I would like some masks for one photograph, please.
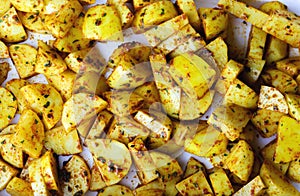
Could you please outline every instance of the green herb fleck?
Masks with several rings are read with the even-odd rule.
[[[50,102],[48,100],[45,105],[43,105],[44,108],[48,108],[50,104]]]

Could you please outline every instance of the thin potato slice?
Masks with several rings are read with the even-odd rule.
[[[2,87],[0,87],[0,112],[1,110],[0,117],[0,129],[2,129],[9,125],[9,124],[12,120],[14,117],[17,110],[17,102],[15,97],[6,89]]]
[[[133,196],[133,194],[130,188],[127,187],[123,185],[111,185],[113,186],[109,186],[104,188],[100,190],[97,196],[103,196],[116,195]]]
[[[8,184],[6,188],[7,193],[11,195],[12,196],[34,196],[33,190],[31,188],[31,184],[28,182],[20,178],[16,177],[14,177]]]

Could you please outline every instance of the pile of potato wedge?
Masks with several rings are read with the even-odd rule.
[[[219,0],[214,8],[196,7],[195,0],[108,0],[103,5],[93,0],[2,0],[0,11],[0,194],[16,196],[45,195],[96,195],[100,196],[117,195],[166,195],[170,196],[183,195],[300,195],[300,55],[289,56],[289,48],[300,48],[300,17],[290,11],[286,5],[279,1],[269,1],[256,8],[238,0]],[[230,55],[229,26],[232,15],[252,25],[247,46],[247,52],[241,60]],[[98,43],[117,43],[117,48],[105,59]],[[25,41],[34,38],[34,34],[51,35],[53,39],[47,41],[37,40],[37,47]],[[128,30],[146,39],[147,44],[137,41],[125,42]],[[184,166],[177,157],[183,153],[191,156]],[[138,182],[138,186],[128,186],[130,172]],[[257,146],[262,138],[271,141],[260,150]],[[46,82],[31,82],[38,74],[46,78]],[[19,77],[12,79],[9,75],[15,69]],[[208,168],[207,161],[213,166]]]

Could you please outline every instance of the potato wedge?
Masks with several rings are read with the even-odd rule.
[[[9,55],[8,48],[5,44],[4,42],[0,41],[0,59],[5,58],[9,58],[10,56]]]
[[[30,84],[25,86],[20,89],[22,97],[23,96],[24,96],[27,102],[29,107],[33,109],[38,115],[42,116],[42,119],[46,129],[50,129],[55,126],[62,116],[63,105],[63,101],[61,96],[57,91],[55,88],[50,85],[46,84],[41,84],[37,83],[35,84]]]
[[[81,142],[76,129],[71,130],[68,134],[62,125],[58,127],[54,128],[45,132],[45,143],[44,145],[46,149],[51,150],[58,155],[66,155],[77,154],[83,151],[82,150]]]
[[[1,190],[5,189],[7,185],[13,177],[14,177],[18,174],[18,170],[8,164],[1,159],[0,160],[0,177],[1,175],[0,182],[0,190]]]
[[[38,33],[45,34],[50,34],[50,32],[47,28],[47,27],[44,22],[44,16],[42,13],[38,12],[18,12],[18,15],[21,21],[24,26],[25,27],[31,31]]]
[[[136,188],[136,189],[133,190],[133,193],[137,196],[141,196],[145,195],[152,196],[163,196],[165,190],[164,185],[160,180],[156,180],[149,183]]]
[[[92,191],[96,191],[101,189],[105,187],[106,187],[106,185],[101,175],[101,172],[99,167],[94,161],[94,164],[92,168],[91,169],[91,175],[90,190]]]
[[[237,196],[252,195],[261,195],[265,194],[266,188],[264,183],[260,176],[257,176],[248,183],[245,185],[232,195]]]
[[[16,0],[10,0],[10,1],[15,8],[20,11],[27,12],[34,12],[41,11],[44,5],[43,1],[37,0],[39,1],[34,0],[30,0],[23,2]]]
[[[84,69],[84,64],[83,60],[88,56],[89,52],[92,49],[88,48],[86,49],[80,50],[73,52],[69,53],[65,59],[64,60],[66,63],[69,69],[75,72],[75,73],[79,73],[79,71]]]
[[[250,58],[248,58],[244,68],[244,72],[242,74],[242,78],[250,84],[255,85],[255,83],[259,78],[262,72],[266,62],[265,60]]]
[[[19,147],[12,144],[12,140],[13,134],[8,134],[0,136],[0,144],[1,142],[0,151],[1,155],[3,159],[4,160],[8,163],[17,168],[22,168],[23,166],[24,158],[22,148]]]
[[[11,122],[15,115],[17,108],[17,103],[16,99],[13,95],[12,93],[11,93],[6,89],[2,87],[0,87],[0,112],[1,110],[0,117],[0,129],[2,129],[9,125],[10,121]]]
[[[289,111],[290,116],[294,118],[299,121],[300,119],[300,95],[292,94],[285,94],[285,97],[288,105]]]
[[[125,177],[129,171],[132,163],[131,156],[129,151],[125,145],[115,140],[105,139],[96,139],[92,140],[88,139],[84,141],[92,154],[96,163],[100,168],[101,173],[104,180],[107,186],[109,186],[117,183]]]
[[[115,7],[114,6],[104,5],[98,5],[88,9],[88,10],[85,16],[83,25],[82,29],[83,33],[86,38],[101,41],[123,41],[122,27],[121,20],[117,11]]]
[[[3,0],[2,2],[2,6],[0,8],[0,16],[2,16],[6,11],[10,9],[11,5],[11,4],[10,0]]]
[[[46,196],[50,196],[50,193],[48,189],[47,191],[47,186],[45,182],[42,174],[42,170],[40,162],[40,159],[34,159],[36,160],[32,160],[28,167],[29,179],[30,184],[34,195]]]
[[[113,194],[119,195],[130,196],[134,196],[134,195],[131,190],[131,189],[123,185],[113,185],[111,186],[105,187],[99,191],[99,192],[97,196],[102,196],[115,195]]]
[[[2,130],[1,129],[0,136],[10,134],[14,134],[15,132],[15,130],[16,124],[14,124],[7,126],[7,127]]]
[[[4,63],[0,63],[0,85],[6,80],[8,76],[8,72],[10,71],[10,67],[8,63],[6,62],[2,62]]]
[[[21,79],[26,78],[27,78],[36,74],[35,69],[36,62],[37,58],[37,50],[33,47],[29,45],[25,44],[14,44],[9,46],[9,51],[12,59],[16,68]]]
[[[254,26],[253,26],[250,33],[249,38],[248,45],[248,49],[247,54],[248,58],[257,59],[263,59],[264,51],[265,46],[267,38],[267,33],[261,30],[261,29]]]
[[[297,77],[300,72],[300,57],[290,57],[276,62],[276,68],[281,71],[286,73],[293,77]]]
[[[146,0],[148,1],[140,0],[133,0],[133,4],[134,8],[135,11],[139,10],[141,8],[151,4],[157,1],[160,1],[158,0]]]
[[[84,159],[78,155],[73,155],[71,159],[66,162],[61,172],[62,178],[62,189],[64,194],[69,195],[85,195],[85,194],[89,189],[91,177],[89,168]]]
[[[0,22],[1,20],[0,27],[1,31],[0,32],[0,37],[3,41],[11,43],[12,42],[18,42],[26,40],[28,36],[19,18],[15,8],[13,7],[12,7],[0,17]]]
[[[177,1],[176,2],[178,7],[181,13],[184,13],[187,17],[189,21],[189,22],[197,32],[201,31],[201,25],[200,18],[198,14],[195,2],[192,0],[179,0]]]
[[[228,61],[228,48],[222,37],[219,37],[217,38],[205,46],[205,48],[209,50],[214,58],[218,66],[219,70],[222,70],[225,66]]]
[[[193,157],[190,157],[190,158],[187,163],[183,178],[185,179],[186,178],[196,173],[200,170],[205,174],[206,170],[205,166],[199,161]]]
[[[232,195],[234,192],[233,186],[232,186],[230,181],[227,175],[223,169],[221,168],[215,167],[209,175],[209,177],[212,187],[214,191],[215,195]]]
[[[33,190],[31,188],[31,184],[28,182],[20,178],[16,177],[14,177],[7,185],[6,189],[7,193],[11,195],[12,196],[34,196]]]
[[[299,177],[300,168],[299,159],[293,161],[291,161],[287,173],[288,178],[296,182],[300,182],[300,175]]]
[[[159,93],[154,81],[150,82],[148,82],[138,87],[134,90],[134,94],[135,93],[141,96],[144,100],[144,108],[149,108],[155,105],[155,103],[160,102],[160,100]]]
[[[130,27],[134,17],[134,15],[126,4],[127,3],[123,3],[118,0],[109,0],[106,2],[110,5],[116,6],[115,7],[119,15],[121,21],[122,27],[122,29],[126,29]]]
[[[27,158],[29,159],[27,159],[25,164],[22,170],[21,169],[20,178],[28,182],[30,182],[29,173],[29,165],[35,160],[37,159],[30,157]]]

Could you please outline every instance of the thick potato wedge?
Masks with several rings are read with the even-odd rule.
[[[123,185],[113,185],[111,186],[105,187],[99,191],[98,195],[96,196],[103,196],[116,195],[133,196],[134,196],[134,195],[131,190],[131,189]]]
[[[63,72],[67,69],[67,65],[66,64],[60,55],[52,48],[42,41],[40,39],[38,42],[38,47],[37,60],[35,68],[35,72],[47,75],[58,74]]]
[[[31,188],[31,184],[29,182],[17,177],[14,177],[7,185],[6,189],[7,193],[11,195],[12,196],[34,196],[33,190]]]
[[[164,185],[160,180],[156,180],[147,184],[140,186],[133,190],[133,193],[137,196],[142,196],[146,195],[151,196],[163,196],[165,190]]]
[[[288,178],[296,182],[300,182],[300,175],[299,177],[300,168],[299,159],[293,161],[291,161],[287,172],[287,174]]]
[[[29,157],[27,158],[29,159],[27,159],[25,164],[22,170],[21,169],[20,178],[28,182],[30,182],[29,173],[29,165],[34,161],[32,160],[36,160],[35,158]]]
[[[258,28],[254,26],[253,26],[250,33],[249,37],[248,46],[248,50],[247,54],[248,58],[259,59],[263,59],[264,51],[267,38],[267,33]]]
[[[200,18],[198,14],[195,2],[192,0],[179,0],[177,1],[176,2],[178,7],[181,13],[184,13],[187,17],[189,21],[189,22],[197,32],[201,31],[201,25]]]
[[[69,30],[63,37],[59,38],[56,39],[53,44],[54,47],[63,52],[69,52],[69,53],[77,51],[86,49],[92,47],[94,43],[94,41],[86,38],[85,37],[82,31],[82,28],[84,20],[85,15],[82,11],[72,26]]]
[[[92,168],[91,169],[91,177],[90,188],[88,188],[92,191],[96,191],[101,189],[105,187],[106,187],[106,185],[101,175],[101,172],[99,167],[94,161],[94,164]]]
[[[44,134],[44,127],[42,122],[39,118],[37,114],[31,110],[27,109],[22,112],[19,122],[15,128],[16,132],[11,139],[12,144],[23,149],[23,151],[33,158],[37,158],[41,155],[44,142],[45,135]]]
[[[0,190],[1,190],[5,189],[7,185],[13,177],[14,177],[18,174],[18,170],[8,164],[1,159],[0,160],[0,177],[1,175],[0,182]]]
[[[160,102],[160,98],[159,93],[154,81],[150,82],[148,82],[138,87],[134,90],[134,94],[135,93],[141,96],[144,100],[144,108],[148,109],[149,108],[154,106],[156,104],[154,103]]]
[[[89,131],[87,137],[85,138],[89,139],[93,139],[100,138],[102,133],[112,124],[110,123],[114,117],[113,114],[112,114],[106,110],[102,110],[98,115]]]
[[[75,73],[79,73],[79,71],[84,69],[84,62],[83,62],[85,58],[89,55],[90,48],[86,48],[88,49],[79,50],[74,52],[69,53],[67,56],[64,60],[66,63],[69,69],[75,72]]]
[[[15,8],[13,7],[12,7],[0,17],[0,22],[1,20],[0,27],[1,31],[0,32],[0,38],[6,42],[18,42],[26,40],[28,36],[19,18]]]
[[[32,190],[34,195],[45,196],[50,196],[50,193],[48,189],[47,191],[47,186],[45,182],[42,174],[42,170],[40,162],[40,159],[35,159],[31,161],[28,167],[29,182],[30,182]]]
[[[9,51],[12,59],[16,68],[21,79],[26,78],[27,78],[36,74],[35,72],[35,68],[37,57],[37,50],[33,47],[29,45],[25,44],[14,44],[9,46]]]
[[[55,88],[48,84],[41,84],[35,83],[37,84],[30,84],[25,86],[20,89],[22,97],[23,96],[24,96],[27,102],[29,107],[35,111],[38,115],[42,116],[42,120],[44,124],[46,129],[50,129],[55,126],[57,122],[61,119],[62,115],[63,105],[63,101],[61,96],[57,91]]]
[[[113,6],[107,5],[98,5],[93,7],[88,10],[85,16],[83,25],[82,29],[83,33],[86,38],[101,41],[123,41],[122,26],[121,20],[118,13],[117,9]]]
[[[206,40],[212,40],[212,39],[217,37],[218,36],[222,36],[220,37],[225,38],[227,34],[228,18],[228,13],[223,10],[222,10],[215,8],[199,8],[198,10],[201,20],[205,35]]]
[[[187,163],[183,178],[185,179],[186,178],[196,173],[200,170],[204,172],[205,176],[206,175],[205,171],[206,169],[204,165],[199,161],[194,158],[195,157],[190,157],[190,158]]]
[[[100,168],[101,174],[107,186],[109,186],[117,183],[125,177],[129,171],[132,163],[131,156],[129,151],[127,147],[123,144],[115,140],[105,139],[93,139],[95,140],[86,139],[85,143],[89,149],[93,156],[96,163]]]
[[[146,148],[144,143],[142,139],[141,138],[137,138],[128,144],[128,147],[134,161],[135,166],[137,169],[137,173],[139,177],[139,178],[143,184],[147,184],[152,181],[158,178],[159,176],[157,172],[156,168],[147,148]]]
[[[260,176],[257,176],[244,186],[232,195],[235,196],[253,195],[264,195],[266,190],[265,184],[264,183]]]
[[[127,3],[123,3],[118,0],[109,0],[106,2],[110,5],[116,6],[115,7],[119,15],[121,21],[122,27],[122,29],[125,29],[130,27],[134,17],[134,15],[126,4]]]
[[[279,91],[275,88],[267,86],[262,85],[260,91],[258,104],[258,108],[281,112],[285,114],[288,114],[288,106],[284,97],[280,91]]]
[[[225,162],[226,167],[236,176],[243,182],[247,182],[251,173],[253,164],[254,164],[254,154],[250,146],[246,141],[242,140],[241,140],[231,149],[230,153],[226,159]]]
[[[1,110],[0,117],[0,129],[2,129],[9,125],[10,121],[11,122],[14,117],[17,110],[17,103],[16,99],[13,95],[12,93],[11,93],[6,89],[2,87],[0,87],[0,112]]]
[[[227,45],[224,41],[222,37],[219,37],[217,38],[205,46],[205,48],[209,50],[214,58],[218,66],[219,70],[221,70],[224,68],[228,61],[228,49]]]
[[[279,122],[278,129],[278,136],[275,155],[274,158],[275,163],[279,163],[283,162],[285,163],[299,158],[300,156],[300,143],[299,145],[300,134],[299,132],[300,124],[299,122],[292,118],[287,116],[282,116]]]
[[[300,121],[300,95],[292,94],[286,94],[285,97],[288,105],[289,111],[290,116],[294,118],[299,121]]]
[[[38,12],[18,12],[18,15],[21,21],[24,26],[25,27],[31,31],[38,33],[45,34],[50,34],[50,32],[47,28],[47,27],[44,22],[44,16],[42,13]]]
[[[17,168],[22,168],[23,166],[24,158],[22,148],[19,147],[12,144],[12,140],[13,134],[8,134],[0,136],[0,144],[1,142],[0,151],[1,155],[3,159],[4,160],[8,163]]]
[[[300,72],[300,57],[290,57],[276,62],[276,68],[281,71],[286,73],[293,77],[297,77]]]
[[[233,186],[232,186],[230,181],[227,175],[223,169],[221,168],[215,167],[209,175],[209,177],[212,187],[214,191],[215,195],[232,195],[234,192]]]
[[[85,195],[85,194],[89,189],[91,177],[89,168],[84,159],[78,155],[73,155],[71,159],[65,164],[61,172],[62,180],[62,189],[64,194],[67,195]]]
[[[49,130],[45,132],[45,141],[44,145],[46,149],[51,150],[58,155],[66,155],[77,154],[83,151],[82,150],[81,142],[76,129],[71,130],[68,134],[62,125],[53,129]]]
[[[244,72],[242,74],[242,78],[250,84],[255,85],[255,82],[258,80],[261,73],[262,72],[266,62],[265,60],[250,58],[248,58],[246,63],[244,67]]]
[[[4,42],[0,41],[0,59],[5,58],[9,58],[10,57],[9,54],[8,48],[5,44]]]

